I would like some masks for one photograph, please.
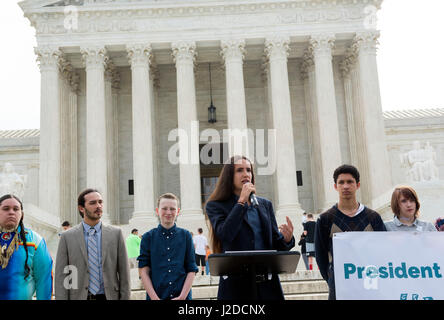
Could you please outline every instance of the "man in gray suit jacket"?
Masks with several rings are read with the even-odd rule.
[[[55,299],[60,300],[130,300],[130,271],[125,243],[122,232],[119,228],[104,225],[100,220],[103,212],[103,201],[99,191],[92,189],[87,189],[78,196],[78,210],[83,219],[82,223],[61,234],[60,240],[57,252],[55,268]]]

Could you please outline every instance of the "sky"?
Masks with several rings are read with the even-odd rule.
[[[431,108],[444,108],[444,59],[443,55],[444,43],[443,39],[444,21],[442,16],[444,12],[444,0],[385,0],[379,13],[377,27],[381,32],[380,45],[378,51],[378,67],[383,111]],[[0,130],[31,129],[40,127],[40,75],[34,51],[36,45],[35,32],[17,4],[19,0],[2,0],[0,6],[0,38],[3,46],[0,52],[0,92],[1,96],[0,113]]]

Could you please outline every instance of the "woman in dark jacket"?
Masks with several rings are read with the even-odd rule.
[[[218,180],[217,184],[206,205],[206,217],[209,221],[210,236],[214,253],[222,253],[226,251],[267,250],[287,251],[296,245],[293,235],[293,225],[287,216],[287,223],[278,228],[271,201],[257,196],[259,206],[253,207],[249,200],[250,193],[255,192],[253,167],[250,161],[245,157],[236,156],[231,158],[224,166]],[[218,300],[243,299],[250,299],[255,296],[260,300],[283,300],[284,296],[277,273],[273,274],[270,280],[266,274],[255,282],[257,291],[254,295],[250,284],[252,279],[247,275],[240,275],[224,277],[220,277],[218,295]]]

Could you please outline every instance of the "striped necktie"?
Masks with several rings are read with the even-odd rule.
[[[88,232],[88,254],[89,276],[89,290],[94,296],[98,292],[100,288],[99,273],[99,264],[98,249],[96,231],[93,227]]]

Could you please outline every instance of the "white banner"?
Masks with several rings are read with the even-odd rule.
[[[336,299],[342,300],[444,300],[444,232],[346,232],[334,234],[333,241],[334,269],[336,293]]]

